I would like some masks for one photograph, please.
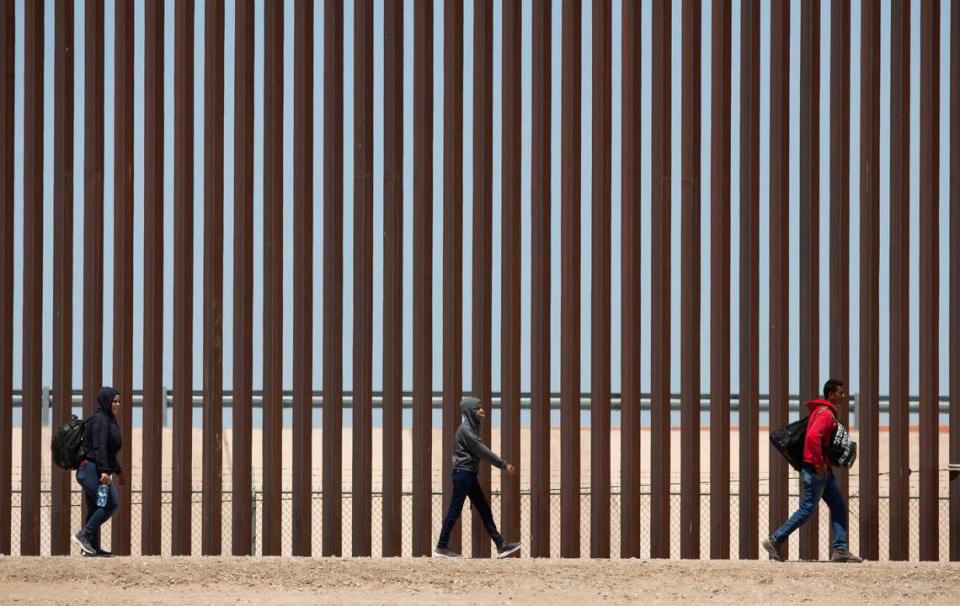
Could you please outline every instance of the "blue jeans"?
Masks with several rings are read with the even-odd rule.
[[[797,511],[778,529],[773,534],[774,543],[782,544],[788,537],[792,533],[806,522],[816,510],[821,498],[826,502],[830,511],[831,535],[833,550],[848,550],[847,534],[848,516],[846,505],[833,472],[829,470],[826,476],[819,479],[812,468],[808,466],[804,466],[800,473],[804,488]]]
[[[112,484],[108,485],[107,501],[103,507],[97,507],[97,500],[99,484],[99,474],[95,464],[89,461],[84,461],[76,473],[76,478],[83,490],[87,507],[87,518],[83,530],[95,548],[100,548],[100,527],[112,516],[118,505],[118,496],[115,488]]]
[[[489,535],[498,547],[502,544],[503,540],[492,517],[492,512],[484,494],[476,473],[465,470],[454,470],[452,474],[453,490],[448,511],[444,520],[437,546],[439,548],[447,548],[451,532],[456,522],[460,517],[465,500],[468,496],[472,504],[480,516]]]

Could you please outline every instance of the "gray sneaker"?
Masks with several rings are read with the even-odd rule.
[[[83,554],[88,555],[96,555],[96,550],[92,545],[88,536],[81,530],[72,536],[72,541],[79,546]]]
[[[456,559],[461,557],[459,554],[447,548],[443,548],[437,547],[434,551],[432,557],[436,558],[449,559]]]
[[[772,536],[771,536],[761,542],[762,547],[765,549],[768,554],[770,559],[781,562],[784,561],[779,551],[778,546],[774,541]]]
[[[497,558],[500,559],[504,558],[518,551],[521,547],[521,543],[517,542],[509,543],[511,542],[505,542],[500,546],[498,546],[497,551]]]
[[[844,563],[859,563],[863,562],[863,559],[847,550],[834,550],[831,557],[831,562]]]

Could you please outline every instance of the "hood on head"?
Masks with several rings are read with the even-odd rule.
[[[479,430],[481,421],[475,411],[476,406],[481,402],[477,397],[468,396],[461,399],[460,407],[463,419],[469,423],[474,430]]]
[[[115,396],[119,394],[117,390],[109,386],[103,386],[98,394],[97,403],[97,410],[105,413],[113,417],[112,407],[112,403]]]
[[[809,412],[811,413],[819,407],[824,406],[830,408],[835,415],[839,412],[836,407],[832,402],[824,399],[814,399],[806,402],[806,406]]]

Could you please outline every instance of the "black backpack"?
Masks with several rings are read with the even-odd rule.
[[[58,428],[53,434],[51,442],[51,450],[53,463],[65,470],[76,470],[85,457],[86,451],[83,442],[84,431],[87,420],[80,420],[76,415],[72,415],[71,419]]]
[[[804,443],[810,414],[800,419],[790,423],[784,428],[771,432],[770,437],[771,443],[781,454],[795,470],[800,471],[803,465]],[[850,469],[857,458],[857,443],[851,440],[847,429],[834,415],[837,425],[831,437],[826,453],[832,463],[840,467]]]
[[[790,423],[781,429],[775,430],[770,433],[770,441],[772,445],[787,461],[795,470],[800,471],[803,464],[804,446],[809,414],[796,421]]]

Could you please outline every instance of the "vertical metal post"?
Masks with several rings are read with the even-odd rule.
[[[910,263],[910,77],[911,64],[910,53],[910,0],[893,0],[891,7],[890,195],[890,400],[889,438],[890,444],[890,479],[889,556],[891,560],[907,560],[909,556],[909,462],[909,369],[910,351],[909,328],[910,296]]]
[[[175,12],[175,34],[174,223],[174,260],[173,427],[173,452],[172,555],[187,555],[191,554],[192,514],[192,465],[193,285],[194,143],[193,139],[194,119],[193,75],[194,71],[194,0],[177,0]]]
[[[163,335],[163,227],[164,223],[163,194],[163,154],[164,118],[163,114],[164,50],[164,3],[160,0],[148,0],[145,7],[144,118],[144,308],[143,345],[144,349],[143,370],[143,443],[148,447],[143,449],[141,544],[141,555],[159,555],[161,550],[161,483],[162,439],[165,403],[165,395],[162,384]]]
[[[133,475],[132,442],[133,340],[133,308],[134,150],[133,141],[134,119],[134,7],[131,3],[120,2],[115,5],[115,52],[114,129],[115,142],[114,163],[114,280],[113,301],[114,306],[113,345],[113,385],[121,393],[121,405],[119,423],[122,435],[129,446],[120,450],[120,463],[126,481],[116,486],[119,498],[119,506],[112,519],[111,550],[118,555],[131,555],[131,479]]]
[[[369,557],[371,553],[372,431],[373,305],[373,109],[374,105],[373,94],[373,0],[358,0],[355,9],[354,47],[355,64],[354,81],[354,264],[353,435],[352,519],[353,523],[352,555]]]
[[[788,421],[789,377],[789,172],[789,114],[790,92],[789,74],[790,24],[790,6],[788,2],[773,2],[771,6],[770,133],[770,224],[769,228],[770,256],[769,376],[770,386],[769,423],[771,427],[783,427]],[[770,483],[769,529],[771,533],[788,518],[788,469],[786,463],[771,446],[769,453]],[[787,552],[787,544],[780,549],[784,556]]]
[[[323,383],[323,529],[322,552],[324,556],[340,556],[342,552],[342,500],[341,496],[342,436],[342,408],[343,236],[343,0],[324,0],[324,176],[324,228]],[[310,374],[310,366],[303,368],[304,375]],[[306,190],[304,201],[310,200]]]
[[[599,0],[592,5],[593,80],[592,171],[592,258],[591,403],[591,484],[590,516],[591,524],[590,557],[610,558],[610,431],[611,427],[610,404],[611,374],[610,356],[611,326],[611,47],[611,0]]]
[[[85,48],[84,161],[84,225],[103,224],[103,4],[88,0],[85,4]],[[102,374],[103,248],[101,236],[90,230],[85,230],[83,240],[84,253],[83,274],[83,310],[82,375],[84,416],[92,415],[96,407],[96,397],[100,387]],[[99,528],[92,540],[93,547],[100,548],[100,533]],[[85,502],[82,506],[84,518],[87,514]]]
[[[819,180],[820,23],[820,0],[810,0],[801,4],[800,133],[800,222],[799,295],[800,319],[799,346],[800,404],[819,396],[819,297],[813,295],[819,290],[819,247],[815,236],[819,231]],[[800,559],[814,559],[818,558],[819,520],[816,509],[807,523],[800,528]]]
[[[373,427],[373,0],[359,0],[356,4],[354,20],[354,101],[353,258],[353,292],[354,308],[353,347],[353,530],[352,555],[369,557],[371,550],[371,494],[373,443],[372,439]]]
[[[472,392],[489,407],[491,400],[492,334],[492,156],[493,0],[476,0],[474,7],[474,122],[473,143],[473,269]],[[474,557],[488,557],[490,553],[490,542],[479,516],[472,516],[472,550]],[[490,493],[490,466],[483,465],[480,469],[480,485],[486,494]],[[492,413],[488,421],[481,426],[481,436],[485,443],[490,444],[492,419]]]
[[[920,560],[935,561],[939,559],[939,367],[939,285],[940,247],[939,226],[940,62],[940,2],[923,2],[921,9],[920,176],[919,222],[920,226],[920,295],[919,300],[920,336],[919,359],[920,393]]]
[[[431,529],[432,523],[431,501],[432,487],[431,461],[432,445],[432,332],[433,196],[433,4],[432,0],[414,0],[414,115],[418,116],[418,127],[414,130],[413,189],[414,194],[413,273],[413,476],[413,535],[412,556],[428,556],[432,551]]]
[[[642,139],[641,84],[642,45],[641,36],[633,35],[642,29],[642,9],[640,0],[632,0],[623,3],[622,14],[623,42],[622,154],[621,261],[622,283],[621,307],[622,313],[621,412],[621,517],[621,558],[642,558],[641,548],[640,499],[641,489],[640,450],[641,422],[641,390],[639,369],[641,362],[640,280],[641,258],[641,154]]]
[[[744,0],[741,5],[740,98],[740,259],[739,342],[740,354],[739,383],[739,537],[739,558],[744,559],[758,558],[759,514],[759,214],[760,185],[759,181],[760,135],[760,0]]]
[[[42,294],[44,221],[43,200],[43,96],[44,1],[25,4],[24,85],[23,218],[23,317],[22,322],[23,340],[22,363],[22,425],[21,536],[20,547],[21,555],[40,555],[40,484],[42,360]]]
[[[581,72],[581,28],[582,6],[580,0],[564,0],[562,18],[561,185],[561,471],[561,557],[569,558],[580,557],[580,286],[580,236]]]
[[[312,550],[313,317],[313,231],[314,215],[313,211],[314,71],[314,4],[312,0],[298,0],[295,6],[294,79],[294,319],[293,407],[292,540],[291,554],[310,557]],[[342,146],[336,149],[326,148],[326,142],[335,140],[338,124],[331,124],[329,133],[324,128],[324,174],[331,177],[324,180],[324,193],[340,189],[341,195],[337,201],[342,206]],[[342,80],[342,61],[337,61],[335,48],[332,56],[324,52],[324,119],[339,108],[342,112],[342,95],[329,97],[325,92]],[[327,316],[328,302],[342,311],[342,291],[335,286],[338,278],[324,275],[324,320]],[[340,455],[340,435],[328,436],[330,420],[323,414],[323,478],[337,470],[329,469],[326,444],[332,436],[337,442],[336,456]],[[339,24],[325,13],[324,49],[337,46],[334,37],[338,29],[342,35],[342,10]],[[323,412],[328,413],[332,394],[325,388],[328,384],[341,382],[339,373],[327,383],[326,365],[324,371]],[[328,335],[324,324],[324,365],[328,359],[326,345],[332,342],[334,335]],[[335,161],[338,153],[341,160],[340,171],[328,172],[325,168]],[[323,513],[327,514],[327,486],[323,485]],[[329,532],[324,523],[322,535],[325,546]],[[335,262],[324,254],[324,264]],[[330,200],[324,195],[324,211]],[[332,224],[330,232],[338,228]]]
[[[103,189],[104,167],[103,141],[104,61],[103,2],[86,0],[84,12],[85,43],[84,60],[85,101],[84,106],[84,226],[103,225]],[[83,402],[85,414],[93,414],[97,396],[102,383],[104,278],[103,273],[103,236],[95,229],[84,229],[83,296]]]
[[[12,394],[13,332],[13,316],[14,202],[14,126],[15,104],[15,0],[0,0],[0,444],[4,445],[0,450],[0,554],[11,555]]]
[[[848,382],[850,350],[849,325],[850,221],[849,217],[850,147],[850,0],[834,0],[831,4],[831,29],[830,33],[831,55],[830,80],[830,166],[829,170],[830,198],[829,204],[830,222],[829,273],[831,288],[829,300],[829,360],[830,376]],[[847,470],[837,469],[836,473],[845,500],[849,493]],[[845,426],[849,426],[849,401],[840,406],[839,419]]]
[[[652,192],[651,227],[651,357],[651,458],[658,463],[651,467],[651,480],[650,557],[667,559],[670,555],[670,436],[671,430],[670,409],[671,271],[670,239],[671,203],[671,136],[670,132],[671,100],[671,65],[672,1],[656,2],[653,7],[652,80],[656,85],[652,89],[651,156]]]
[[[640,543],[640,471],[640,257],[640,216],[641,194],[640,172],[641,126],[641,57],[643,48],[640,36],[635,34],[641,30],[643,12],[639,0],[623,2],[623,93],[622,112],[623,148],[622,165],[623,187],[621,207],[621,264],[622,360],[620,369],[621,383],[620,428],[620,558],[637,558],[642,557]]]
[[[399,557],[401,549],[402,513],[401,508],[402,440],[403,272],[403,48],[403,2],[386,2],[384,6],[384,181],[383,188],[384,244],[383,251],[384,283],[383,356],[383,451],[382,556],[387,557]]]
[[[203,555],[220,555],[222,551],[222,397],[223,375],[223,186],[224,34],[224,0],[205,0],[204,131],[204,205],[203,380],[202,551]]]
[[[731,31],[731,0],[713,0],[712,44],[711,203],[711,252],[710,417],[710,449],[711,539],[710,554],[712,559],[728,559],[730,555],[730,259],[730,207]]]
[[[682,110],[681,155],[682,162],[681,211],[681,493],[681,522],[680,533],[682,558],[697,559],[700,554],[700,338],[700,275],[701,173],[700,169],[701,125],[700,83],[701,77],[701,2],[682,2]]]
[[[458,0],[448,0],[444,7],[444,99],[443,110],[444,122],[443,185],[443,357],[442,470],[443,512],[445,516],[452,495],[451,470],[451,459],[456,431],[461,421],[460,404],[462,393],[462,368],[463,364],[462,317],[463,286],[462,282],[463,192],[463,3]],[[450,535],[449,548],[459,553],[461,542],[461,526],[459,520]]]
[[[950,308],[950,343],[949,358],[950,362],[949,457],[949,462],[955,464],[960,462],[960,153],[954,150],[960,150],[960,64],[954,59],[950,71],[950,150]],[[950,471],[949,482],[949,527],[950,545],[949,557],[951,561],[960,561],[960,470]],[[951,57],[960,57],[960,0],[954,0],[951,6]]]
[[[252,382],[253,216],[252,208],[253,188],[254,65],[254,0],[237,0],[235,7],[235,20],[234,163],[234,290],[233,295],[234,315],[233,338],[234,342],[232,420],[233,429],[232,514],[232,555],[249,555],[255,553],[255,521],[249,513],[256,507],[252,498],[251,463],[252,444],[251,437]]]
[[[521,537],[521,508],[520,485],[521,451],[520,436],[521,350],[521,191],[522,149],[520,128],[503,128],[502,133],[502,266],[501,270],[502,284],[501,314],[502,319],[501,358],[501,432],[502,456],[517,468],[517,473],[512,476],[502,473],[501,525],[504,536],[512,542]],[[522,7],[520,3],[504,3],[502,19],[502,79],[503,125],[520,124],[522,117]]]
[[[550,557],[550,552],[550,340],[550,245],[551,181],[550,171],[551,139],[551,5],[547,2],[536,2],[532,8],[532,95],[531,180],[531,458],[530,556],[535,557]]]
[[[282,283],[283,253],[283,32],[284,25],[283,3],[271,2],[265,4],[264,99],[263,201],[264,283],[264,341],[263,446],[263,555],[279,555],[281,549],[282,501],[282,379],[283,287]]]
[[[53,307],[53,405],[52,426],[58,426],[69,419],[72,411],[73,342],[74,196],[73,154],[74,144],[74,3],[60,2],[55,5],[54,98],[54,264]],[[71,508],[70,497],[71,474],[51,465],[51,508],[50,549],[51,555],[65,555],[69,553]]]
[[[878,429],[879,369],[879,198],[880,174],[879,170],[880,88],[880,6],[875,3],[866,3],[862,5],[861,46],[861,132],[860,155],[860,274],[859,347],[860,391],[855,400],[855,410],[860,439],[859,471],[860,481],[860,555],[874,561],[879,558],[879,508],[878,503],[879,433]],[[847,196],[846,186],[840,194]],[[848,42],[845,51],[849,53]]]

